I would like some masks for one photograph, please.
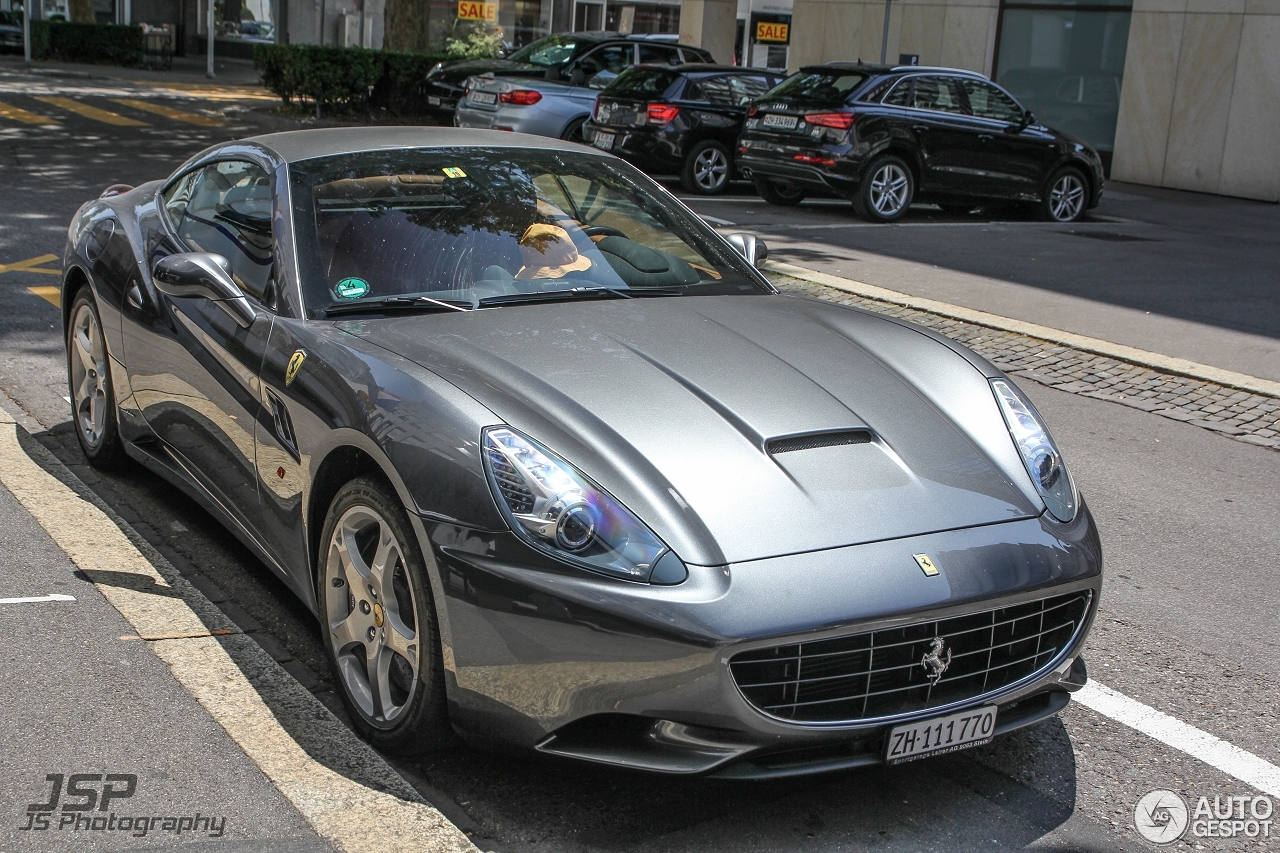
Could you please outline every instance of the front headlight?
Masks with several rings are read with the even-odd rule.
[[[556,557],[610,575],[636,581],[669,584],[682,582],[688,574],[683,564],[638,518],[603,490],[591,483],[582,473],[534,441],[505,427],[495,427],[484,430],[485,465],[494,494],[514,531],[533,546]]]
[[[1074,519],[1078,505],[1078,495],[1061,455],[1030,401],[1009,380],[995,379],[990,382],[1011,435],[1034,485],[1051,514],[1061,522],[1069,522]]]

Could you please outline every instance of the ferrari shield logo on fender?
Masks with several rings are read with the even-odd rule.
[[[925,575],[931,577],[941,574],[939,570],[927,554],[915,554],[913,557]]]
[[[302,366],[307,356],[306,352],[301,349],[297,349],[292,355],[288,363],[285,374],[285,382],[287,387],[293,382]]]

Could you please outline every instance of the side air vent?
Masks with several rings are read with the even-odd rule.
[[[780,438],[768,441],[766,445],[767,452],[772,455],[790,452],[816,449],[834,446],[870,443],[872,438],[869,430],[844,430],[839,431]]]

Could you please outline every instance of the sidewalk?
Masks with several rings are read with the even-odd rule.
[[[154,85],[173,84],[200,84],[230,86],[259,86],[259,73],[249,60],[215,58],[215,78],[210,79],[205,75],[206,65],[204,56],[173,57],[171,70],[155,70],[104,65],[37,61],[28,70],[21,55],[2,54],[0,58],[0,70],[19,71],[60,77],[137,82]]]
[[[4,486],[0,486],[0,551],[11,556],[0,575],[0,635],[7,637],[5,677],[0,680],[0,729],[6,732],[0,767],[7,784],[0,786],[1,850],[129,849],[216,842],[217,850],[332,851],[162,663],[121,616]],[[52,593],[75,600],[8,602],[14,598],[45,598]],[[73,797],[72,784],[83,794]]]

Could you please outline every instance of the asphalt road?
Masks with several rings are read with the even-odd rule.
[[[663,778],[524,756],[492,755],[461,747],[398,769],[483,849],[499,851],[703,851],[986,850],[1006,847],[1071,851],[1147,850],[1130,823],[1137,798],[1157,787],[1204,795],[1253,793],[1239,781],[1074,703],[1060,716],[970,752],[905,766],[759,784]],[[1274,483],[1280,482],[1280,455],[1125,407],[1025,384],[1048,418],[1101,528],[1108,569],[1102,613],[1086,651],[1091,677],[1272,762],[1280,762],[1280,692],[1272,673],[1280,652],[1274,602],[1280,599],[1274,555],[1280,551]],[[1173,355],[1276,345],[1276,296],[1257,284],[1274,275],[1274,207],[1259,209],[1260,224],[1241,212],[1238,229],[1260,232],[1237,246],[1220,245],[1209,266],[1223,294],[1197,314],[1188,272],[1179,295],[1162,303],[1155,261],[1127,254],[1144,243],[1079,238],[1030,222],[990,225],[1001,213],[955,219],[921,207],[903,227],[863,228],[840,203],[814,203],[786,212],[742,200],[695,204],[700,212],[765,233],[777,258],[878,283],[953,301],[1063,327],[1062,317],[1034,314],[1035,301],[1078,300],[1092,311],[1075,331],[1131,330],[1135,312],[1152,311],[1147,346]],[[333,709],[314,620],[275,578],[191,501],[144,471],[103,478],[84,468],[70,430],[57,309],[27,288],[56,284],[54,276],[11,267],[0,275],[0,390],[18,403],[40,442],[69,464],[113,508],[174,563],[195,567],[229,599],[228,610]],[[0,265],[61,252],[67,222],[79,203],[113,182],[133,183],[162,175],[209,142],[280,126],[280,120],[232,107],[221,127],[193,125],[131,110],[109,99],[144,97],[192,114],[229,105],[159,96],[141,87],[107,89],[99,82],[0,73],[0,102],[59,121],[58,128],[0,120]],[[161,756],[159,771],[215,788],[227,778],[175,752]],[[148,124],[111,126],[35,99],[38,94],[74,99]],[[47,709],[42,736],[64,735],[77,729],[76,695]],[[1186,251],[1188,225],[1136,219],[1125,229],[1165,229],[1163,253]],[[30,773],[12,738],[0,748],[0,774]],[[1050,240],[1059,241],[1052,277],[1025,275]],[[1140,270],[1151,284],[1136,307],[1114,296]],[[1200,210],[1197,201],[1153,199],[1143,210]],[[1207,849],[1267,850],[1255,842],[1205,840]],[[917,281],[886,259],[900,257],[931,273]],[[1224,219],[1215,209],[1236,204],[1210,199],[1201,219]],[[1252,292],[1262,301],[1239,313],[1235,303]],[[1159,321],[1184,333],[1161,338]],[[1169,260],[1170,290],[1181,265]],[[289,730],[289,708],[274,708]],[[833,225],[807,231],[786,225]],[[13,840],[0,829],[0,850]]]

